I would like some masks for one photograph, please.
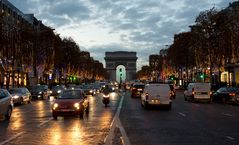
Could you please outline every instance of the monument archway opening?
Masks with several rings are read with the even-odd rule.
[[[136,79],[136,63],[137,59],[136,52],[118,51],[114,52],[106,52],[105,55],[105,62],[106,70],[109,75],[109,77],[108,77],[110,81],[116,81],[120,82],[120,69],[121,69],[122,76],[121,77],[122,80],[121,81],[124,82],[130,81]]]
[[[126,78],[126,69],[124,65],[120,65],[116,67],[116,81],[120,83],[121,83],[125,82]]]

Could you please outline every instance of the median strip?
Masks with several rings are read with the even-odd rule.
[[[125,93],[123,93],[123,96],[122,94],[121,99],[119,105],[117,109],[117,111],[112,122],[110,126],[111,126],[109,133],[104,140],[104,144],[107,145],[111,145],[113,140],[114,134],[115,129],[118,128],[119,128],[120,132],[122,136],[121,141],[122,139],[122,144],[127,145],[131,145],[131,144],[122,125],[119,119],[119,115],[121,110],[124,98]]]

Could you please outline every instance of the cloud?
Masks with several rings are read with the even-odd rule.
[[[235,0],[152,0],[74,0],[24,0],[8,0],[11,2],[18,8],[25,13],[34,13],[37,18],[41,20],[46,24],[56,29],[56,32],[60,34],[60,36],[71,36],[80,45],[82,49],[89,51],[94,58],[104,63],[104,56],[106,51],[133,51],[137,52],[138,60],[138,69],[143,65],[147,64],[147,61],[150,54],[159,53],[160,49],[165,48],[165,45],[169,45],[173,43],[174,34],[189,30],[188,26],[194,24],[196,18],[201,11],[207,10],[215,6],[219,10],[228,6],[230,2]]]

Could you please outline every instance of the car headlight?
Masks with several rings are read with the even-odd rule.
[[[88,91],[91,93],[94,91],[92,90]]]
[[[74,106],[75,108],[80,109],[80,104],[79,103],[75,103]]]
[[[57,93],[61,93],[61,90],[58,90]]]
[[[49,93],[52,93],[52,91],[49,91]]]
[[[18,95],[14,95],[13,97],[14,99],[18,99],[20,97]]]
[[[39,94],[42,94],[42,92],[39,92]]]
[[[55,110],[59,105],[56,103],[54,103],[53,106],[53,110]]]

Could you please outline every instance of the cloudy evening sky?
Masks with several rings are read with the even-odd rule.
[[[201,11],[210,9],[214,6],[219,10],[228,6],[234,0],[8,0],[24,13],[33,13],[37,19],[42,20],[45,25],[53,27],[58,34],[63,37],[72,37],[78,44],[82,50],[86,50],[90,52],[91,56],[105,64],[104,59],[105,51],[136,51],[138,58],[138,69],[140,69],[142,65],[148,64],[148,58],[150,54],[159,53],[160,49],[172,44],[173,40],[174,34],[190,30],[188,26],[194,24],[195,18]]]

